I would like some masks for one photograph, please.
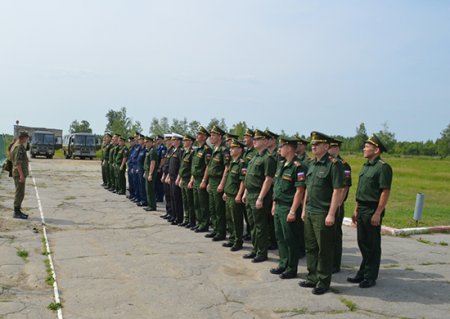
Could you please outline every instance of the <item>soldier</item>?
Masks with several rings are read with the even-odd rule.
[[[155,189],[155,183],[156,175],[158,164],[158,157],[157,152],[154,147],[154,139],[150,137],[146,137],[145,141],[147,150],[146,151],[146,155],[144,163],[144,174],[147,202],[148,206],[143,209],[146,211],[155,211],[157,208],[156,204]]]
[[[210,219],[209,218],[209,198],[206,189],[206,181],[205,177],[206,173],[206,168],[211,157],[212,149],[205,143],[210,135],[210,134],[204,127],[200,126],[197,132],[196,138],[198,146],[194,153],[192,160],[191,173],[191,178],[187,188],[193,189],[193,196],[195,213],[196,215],[197,225],[191,229],[199,233],[204,232],[208,232]]]
[[[231,133],[227,133],[225,136],[225,144],[228,149],[229,149],[231,144],[233,140],[234,139],[239,139],[239,136]]]
[[[129,156],[130,157],[129,164],[129,171],[131,169],[131,178],[129,179],[130,199],[132,202],[139,203],[141,200],[140,196],[141,196],[140,192],[139,183],[139,177],[137,171],[138,166],[137,165],[138,157],[142,147],[143,147],[143,140],[140,140],[140,133],[136,132],[136,134],[134,137],[134,145],[132,151]],[[131,192],[132,189],[132,194]]]
[[[166,214],[159,217],[166,219],[172,223],[173,211],[171,198],[170,183],[166,183],[166,179],[168,175],[169,164],[169,160],[172,154],[173,150],[172,134],[164,134],[164,140],[167,151],[164,159],[163,160],[163,164],[161,168],[162,172],[161,182],[163,183],[166,208]]]
[[[109,172],[109,182],[108,187],[107,189],[112,192],[116,191],[115,190],[116,181],[115,174],[115,166],[114,161],[117,148],[118,144],[118,135],[114,134],[112,137],[110,150],[108,162]]]
[[[140,134],[138,138],[138,144],[141,146],[138,150],[136,159],[135,176],[136,185],[135,185],[138,198],[136,205],[140,207],[144,207],[148,205],[146,191],[145,187],[146,181],[144,178],[144,166],[146,154],[146,148],[144,144],[145,142],[145,135]]]
[[[134,174],[133,175],[134,165],[134,153],[136,149],[136,141],[135,141],[133,136],[129,136],[128,139],[129,145],[129,152],[127,164],[128,185],[129,195],[125,196],[131,200],[135,195],[133,180]]]
[[[156,179],[155,183],[156,201],[159,202],[163,202],[164,200],[164,187],[162,181],[161,183],[162,173],[162,169],[161,169],[164,164],[165,156],[166,156],[167,148],[164,144],[164,137],[161,135],[157,135],[156,138],[156,144],[155,148],[157,152],[158,158],[158,163]]]
[[[307,156],[306,152],[306,148],[309,143],[309,141],[301,137],[297,134],[294,136],[297,141],[297,144],[296,155],[299,159],[301,161],[302,165],[306,167],[306,170],[308,167],[308,163],[309,165],[310,160]]]
[[[279,254],[279,262],[278,267],[270,270],[271,274],[278,274],[281,279],[288,279],[297,277],[298,259],[299,261],[301,251],[300,247],[303,240],[300,236],[301,206],[305,189],[306,171],[304,167],[296,156],[295,152],[297,145],[297,139],[280,138],[280,152],[283,159],[278,166],[274,181],[274,193],[272,209],[272,214],[274,217],[276,237],[277,238]]]
[[[340,204],[337,211],[335,220],[336,228],[335,252],[333,260],[333,266],[332,273],[336,273],[340,272],[341,263],[342,257],[342,240],[343,236],[342,229],[342,225],[345,214],[344,209],[344,205],[347,198],[349,189],[352,185],[351,172],[351,168],[349,164],[340,156],[340,148],[342,141],[335,139],[332,140],[330,144],[329,152],[333,157],[337,159],[342,163],[344,171],[344,186],[342,202]]]
[[[102,176],[103,184],[100,186],[107,187],[109,178],[108,176],[109,172],[108,171],[108,167],[107,163],[109,159],[109,154],[111,146],[111,139],[112,137],[110,133],[106,133],[104,136],[103,140],[102,149],[101,167],[102,171]]]
[[[170,185],[171,208],[172,210],[172,218],[167,220],[173,225],[177,225],[183,223],[183,209],[182,194],[181,189],[176,183],[183,155],[183,151],[181,147],[181,142],[183,138],[181,135],[173,133],[172,136],[172,142],[173,150],[169,159],[168,164],[168,173],[166,177],[166,183]]]
[[[213,231],[209,234],[205,235],[205,237],[210,238],[214,241],[223,241],[226,237],[226,224],[225,203],[223,199],[223,193],[225,181],[224,177],[227,170],[227,166],[230,159],[229,151],[223,144],[222,140],[225,133],[220,127],[214,126],[211,130],[211,135],[210,140],[214,147],[206,172],[204,179],[208,181],[209,203],[209,207],[211,215],[211,219],[213,227]]]
[[[388,151],[376,135],[372,135],[365,143],[364,151],[364,156],[367,160],[360,173],[356,195],[356,204],[352,219],[357,226],[357,234],[358,244],[363,258],[359,270],[355,276],[346,279],[352,283],[359,283],[359,288],[368,288],[374,286],[378,277],[381,254],[381,225],[387,203],[389,198],[393,174],[391,166],[381,159],[381,153]]]
[[[125,195],[126,191],[126,180],[125,175],[127,159],[128,159],[129,150],[127,146],[125,144],[125,138],[123,137],[119,137],[119,147],[117,150],[115,157],[115,162],[117,169],[117,186],[116,193],[120,195]]]
[[[268,136],[263,132],[259,130],[255,130],[254,139],[254,146],[258,153],[254,157],[249,164],[244,182],[246,190],[243,198],[245,202],[249,220],[252,230],[252,240],[253,248],[251,252],[242,257],[252,259],[252,262],[258,263],[267,260],[268,241],[269,237],[268,221],[267,217],[270,213],[272,202],[272,197],[268,195],[272,186],[272,180],[276,171],[276,163],[273,157],[268,155],[266,148]]]
[[[25,189],[26,179],[29,173],[28,168],[29,163],[26,151],[26,146],[28,142],[29,136],[28,131],[20,131],[18,139],[11,149],[11,159],[13,166],[13,173],[12,173],[15,185],[14,210],[13,218],[23,219],[27,219],[29,215],[22,213],[21,208],[25,193]]]
[[[176,183],[182,190],[182,194],[184,213],[184,221],[179,226],[191,228],[196,226],[195,210],[194,205],[193,192],[192,188],[189,188],[188,185],[191,179],[192,173],[191,175],[192,159],[194,155],[194,151],[192,147],[195,138],[188,134],[183,137],[183,147],[184,151]]]
[[[225,177],[224,193],[223,198],[226,204],[226,213],[228,228],[230,232],[230,236],[228,242],[223,244],[224,247],[230,247],[230,251],[239,251],[243,245],[243,215],[245,210],[245,206],[242,201],[243,194],[245,189],[243,181],[246,173],[246,165],[245,161],[242,157],[244,145],[236,139],[233,139],[230,144],[231,161]]]
[[[335,215],[338,207],[341,202],[344,184],[343,183],[344,174],[341,162],[332,157],[328,152],[332,138],[322,133],[314,131],[311,134],[312,153],[314,154],[314,159],[308,169],[306,182],[305,205],[303,205],[302,218],[305,223],[305,237],[307,264],[308,274],[306,280],[299,283],[301,287],[308,287],[313,288],[312,293],[318,295],[324,294],[329,289],[331,281],[335,241]]]
[[[257,153],[256,149],[254,147],[253,136],[254,138],[254,131],[248,128],[247,128],[244,134],[244,143],[246,147],[244,152],[243,154],[243,158],[245,162],[245,166],[247,167],[249,163]],[[246,233],[243,237],[244,240],[251,240],[251,226],[248,219],[248,213],[246,208],[244,211],[244,218],[246,226]]]
[[[265,132],[269,137],[267,141],[267,149],[268,155],[273,157],[278,167],[278,165],[281,159],[277,143],[279,136],[266,128]],[[277,249],[277,241],[275,231],[274,219],[273,215],[269,212],[268,218],[269,228],[269,245],[268,249],[273,250]],[[272,197],[273,191],[273,184],[268,195],[268,196]]]

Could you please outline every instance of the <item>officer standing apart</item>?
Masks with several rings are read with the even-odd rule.
[[[191,170],[191,178],[188,187],[193,189],[194,208],[195,210],[197,225],[191,229],[199,233],[208,231],[210,219],[209,218],[209,201],[208,194],[206,190],[206,181],[205,177],[206,173],[206,168],[211,157],[212,149],[205,143],[210,135],[210,134],[204,127],[200,126],[198,130],[196,138],[198,146],[193,155]]]
[[[226,239],[226,220],[225,203],[223,199],[223,194],[225,182],[225,176],[230,158],[229,151],[223,144],[223,137],[225,133],[220,127],[214,126],[211,130],[211,135],[210,140],[214,147],[206,172],[204,179],[208,181],[209,205],[213,229],[212,233],[205,235],[205,237],[210,238],[214,241],[220,241]]]
[[[310,164],[307,174],[305,199],[306,205],[303,205],[302,218],[305,223],[305,239],[307,263],[308,274],[306,280],[299,283],[301,287],[308,287],[313,288],[312,293],[318,295],[322,294],[329,290],[331,281],[334,251],[335,251],[335,215],[339,205],[342,201],[344,172],[341,162],[333,158],[328,152],[332,138],[322,133],[314,131],[311,134],[312,152],[314,156],[314,160]]]
[[[340,272],[341,263],[342,257],[342,241],[343,237],[342,226],[345,213],[344,208],[345,202],[347,198],[349,189],[352,185],[351,172],[351,168],[349,164],[340,156],[340,150],[342,141],[335,139],[330,143],[329,153],[331,155],[342,163],[344,171],[344,191],[342,201],[340,204],[336,213],[335,223],[336,225],[336,239],[335,252],[333,260],[333,266],[332,273],[336,273]]]
[[[300,208],[302,203],[306,184],[305,185],[306,173],[305,168],[295,154],[297,143],[295,139],[280,138],[280,154],[283,159],[278,166],[274,184],[274,198],[272,208],[272,215],[274,216],[275,230],[278,245],[279,255],[279,262],[278,267],[270,270],[271,274],[279,274],[281,279],[288,279],[297,277],[298,261],[300,257],[300,222],[301,212]]]
[[[15,185],[14,212],[13,218],[23,219],[27,219],[29,215],[22,213],[21,208],[25,193],[25,187],[26,179],[29,173],[28,168],[29,163],[27,155],[25,146],[28,142],[29,137],[28,132],[24,131],[20,131],[18,140],[13,146],[11,152],[11,158],[13,165],[13,177]]]
[[[346,279],[352,283],[359,283],[359,288],[368,288],[374,286],[378,277],[381,254],[381,225],[387,203],[389,198],[393,175],[391,166],[385,162],[380,157],[382,153],[387,151],[385,147],[376,135],[372,135],[366,142],[363,150],[364,156],[367,160],[362,169],[359,175],[359,180],[356,195],[356,206],[352,217],[353,223],[357,224],[357,234],[358,244],[363,258],[359,270],[355,276]]]
[[[250,259],[255,263],[262,262],[267,260],[269,234],[268,215],[271,211],[272,197],[268,195],[272,186],[272,180],[276,171],[276,163],[274,157],[267,154],[266,148],[268,136],[263,132],[259,130],[255,130],[254,141],[255,148],[258,152],[249,164],[244,182],[246,188],[243,199],[246,204],[249,222],[252,229],[252,240],[253,248],[251,252],[243,256],[243,258]]]

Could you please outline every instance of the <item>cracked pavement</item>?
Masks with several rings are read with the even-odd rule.
[[[269,273],[269,269],[276,266],[277,258],[276,252],[272,251],[268,262],[256,264],[241,258],[249,250],[250,242],[244,242],[244,250],[234,253],[221,246],[222,242],[212,242],[201,234],[170,225],[159,217],[163,212],[163,206],[158,203],[158,212],[146,212],[121,196],[110,193],[101,187],[100,166],[98,161],[32,159],[32,173],[37,183],[47,225],[47,230],[63,306],[62,311],[65,318],[288,318],[446,318],[449,312],[450,278],[449,234],[420,235],[404,238],[382,237],[383,250],[380,277],[375,288],[362,289],[346,282],[346,277],[353,274],[361,260],[354,229],[344,227],[343,270],[332,278],[332,291],[322,296],[312,295],[310,289],[300,288],[297,283],[306,275],[305,260],[299,261],[299,279],[283,280]],[[41,234],[33,233],[33,226],[41,230],[38,206],[31,178],[28,179],[24,207],[31,217],[27,222],[12,219],[13,181],[3,172],[0,182],[0,318],[55,318],[56,314],[46,308],[53,300],[53,289],[45,283],[46,273],[42,251]],[[29,256],[26,262],[16,255],[17,248],[28,250]],[[349,310],[348,301],[355,306]]]

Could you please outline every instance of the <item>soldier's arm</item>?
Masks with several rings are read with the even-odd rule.
[[[380,225],[381,215],[383,212],[387,204],[390,194],[390,189],[383,189],[381,194],[377,208],[371,219],[371,224],[374,226],[378,226]]]
[[[307,189],[305,189],[303,201],[302,206],[302,212],[301,219],[304,221],[306,217],[306,202],[308,194],[308,193]]]
[[[273,178],[269,176],[266,176],[263,183],[261,190],[258,197],[257,201],[263,201],[263,200],[267,194],[271,187]]]
[[[343,187],[341,188],[334,188],[333,191],[331,202],[331,203],[325,222],[326,227],[327,226],[331,226],[334,224],[335,220],[335,215],[340,203],[341,203],[343,196],[342,198],[343,191],[344,193],[344,189]]]
[[[222,177],[218,187],[218,191],[221,192],[223,192],[226,178],[226,176],[228,172],[228,166],[225,166],[224,171],[222,175]]]

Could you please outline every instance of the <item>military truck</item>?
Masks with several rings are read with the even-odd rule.
[[[75,158],[77,157],[81,159],[88,158],[92,160],[96,155],[96,135],[89,133],[73,133],[64,137],[63,146],[64,155],[66,159]]]
[[[55,153],[56,138],[54,133],[50,131],[35,131],[31,133],[30,146],[30,153],[32,158],[36,158],[36,156],[44,156],[50,159],[52,159]]]

